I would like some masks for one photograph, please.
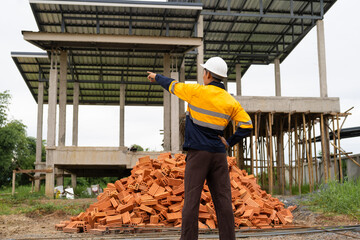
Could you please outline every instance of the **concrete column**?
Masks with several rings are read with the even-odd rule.
[[[164,114],[164,151],[170,151],[171,149],[171,98],[170,93],[166,90],[164,88],[163,94]],[[164,56],[163,64],[164,66],[164,72],[163,74],[168,77],[170,77],[170,55],[166,53]]]
[[[55,171],[54,167],[53,152],[56,148],[55,144],[56,140],[56,116],[57,94],[57,81],[58,73],[55,62],[55,68],[51,67],[50,72],[49,80],[48,99],[48,121],[47,138],[46,161],[46,168],[53,168],[53,173],[46,173],[46,177],[45,192],[46,196],[53,198],[54,194],[54,170]],[[56,57],[52,56],[53,60]]]
[[[178,153],[180,150],[180,140],[179,121],[179,99],[176,95],[172,94],[171,95],[171,152],[174,153]],[[179,78],[179,73],[177,72],[171,72],[171,78],[178,80]]]
[[[204,47],[203,42],[197,49],[198,52],[197,57],[197,81],[199,84],[203,84],[203,68],[199,65],[204,63]],[[200,15],[198,19],[197,26],[197,37],[199,37],[203,38],[203,15]]]
[[[37,164],[41,162],[42,158],[42,138],[43,118],[43,107],[44,87],[44,82],[39,82],[38,85],[38,106],[37,125],[37,132],[36,151],[36,156],[35,169],[39,169]],[[35,180],[35,190],[36,192],[40,191],[40,180]],[[40,173],[35,173],[35,177],[40,177]]]
[[[58,142],[59,146],[65,146],[66,123],[66,115],[67,93],[67,52],[65,51],[61,51],[60,58],[60,71],[59,92],[59,135]]]
[[[64,175],[64,170],[62,169],[56,168],[56,186],[63,186],[64,184],[64,178],[63,173]]]
[[[71,180],[72,188],[75,189],[77,185],[77,175],[72,173],[71,174]]]
[[[181,65],[180,69],[179,78],[179,82],[185,83],[185,57],[184,60]],[[179,99],[179,116],[182,116],[185,112],[185,102],[183,100]]]
[[[327,86],[326,62],[325,47],[324,25],[324,24],[323,20],[318,20],[316,24],[317,26],[317,35],[318,55],[319,72],[320,86],[320,97],[328,97]]]
[[[125,102],[125,84],[120,84],[120,141],[119,139],[120,146],[124,146],[124,135],[125,137],[124,130],[125,130],[124,125],[124,116],[125,110],[124,112]]]
[[[241,66],[240,64],[236,64],[235,66],[236,74],[236,94],[237,96],[241,96],[242,95],[241,86]]]
[[[72,141],[72,145],[74,146],[78,146],[78,120],[79,102],[79,95],[80,91],[79,86],[79,82],[74,82],[73,87],[74,87],[73,96],[73,124]]]
[[[275,71],[275,90],[276,96],[281,96],[281,87],[280,70],[280,61],[277,57],[274,61]]]

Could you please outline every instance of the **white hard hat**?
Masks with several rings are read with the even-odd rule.
[[[202,67],[215,74],[221,77],[226,78],[227,78],[227,72],[228,70],[226,62],[220,57],[212,57],[208,59],[205,64],[200,64]]]

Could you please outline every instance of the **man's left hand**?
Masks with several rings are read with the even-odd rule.
[[[219,135],[218,136],[221,140],[222,142],[225,146],[225,148],[228,148],[229,146],[225,138]]]

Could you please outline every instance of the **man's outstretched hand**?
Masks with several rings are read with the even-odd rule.
[[[155,82],[156,73],[155,73],[148,71],[147,70],[148,75],[147,78],[148,78],[150,82]]]
[[[222,142],[225,146],[225,148],[228,148],[229,146],[225,138],[219,135],[218,136],[221,140]]]

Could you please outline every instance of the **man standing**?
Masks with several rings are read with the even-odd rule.
[[[227,160],[226,148],[231,147],[247,136],[251,133],[252,125],[251,119],[238,102],[226,91],[224,85],[220,82],[227,78],[227,64],[221,57],[211,57],[206,63],[201,65],[204,69],[203,79],[205,85],[181,83],[170,78],[150,72],[148,72],[148,79],[153,82],[156,81],[165,89],[188,103],[186,115],[185,134],[185,138],[183,149],[188,151],[186,160],[185,177],[185,195],[184,204],[182,212],[182,223],[181,240],[194,240],[198,239],[198,219],[200,199],[205,179],[207,181],[215,207],[219,230],[220,240],[230,240],[235,239],[234,220],[231,196],[231,190]],[[238,128],[235,133],[227,141],[223,136],[223,132],[230,120],[233,120]]]

